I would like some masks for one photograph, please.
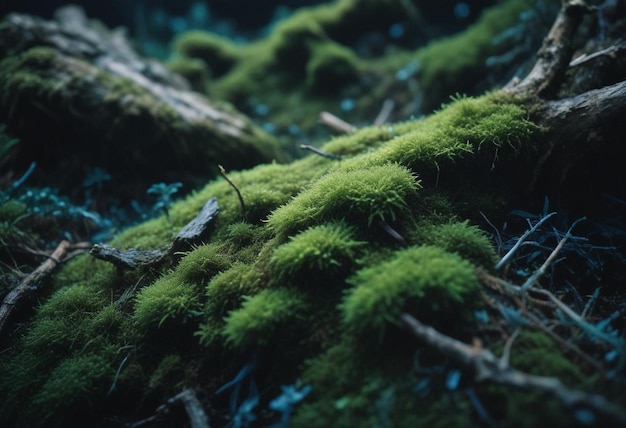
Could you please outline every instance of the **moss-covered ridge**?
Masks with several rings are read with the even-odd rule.
[[[119,247],[159,248],[192,219],[208,197],[216,196],[222,208],[209,241],[185,254],[179,263],[160,272],[145,271],[121,273],[108,264],[84,256],[69,263],[54,277],[56,293],[42,305],[29,329],[1,359],[0,394],[17,399],[2,402],[1,416],[15,426],[50,426],[82,418],[82,414],[71,415],[75,405],[101,416],[111,413],[124,420],[134,421],[152,413],[154,408],[188,385],[206,389],[216,423],[227,422],[229,394],[211,395],[245,367],[252,371],[260,392],[261,408],[279,393],[279,385],[302,381],[312,386],[312,393],[292,417],[293,426],[374,426],[385,416],[397,427],[426,422],[447,427],[460,421],[476,427],[479,423],[466,396],[457,394],[457,410],[451,413],[442,375],[428,377],[433,386],[427,398],[420,399],[413,390],[426,376],[411,366],[417,346],[398,326],[397,315],[405,311],[454,336],[467,340],[474,324],[474,311],[484,306],[474,266],[493,267],[495,253],[484,233],[463,219],[463,213],[489,209],[480,193],[499,194],[507,166],[529,155],[539,130],[528,118],[523,105],[495,94],[477,98],[458,98],[433,116],[386,127],[365,129],[329,142],[322,149],[343,157],[339,162],[312,155],[287,165],[266,165],[228,175],[241,191],[246,204],[243,210],[232,187],[219,179],[173,206],[169,216],[155,219],[120,234],[111,244]],[[496,414],[503,425],[514,425],[521,409],[509,400],[509,411]],[[558,353],[553,347],[541,345],[532,358],[551,360]],[[576,366],[568,366],[573,384],[581,380]],[[424,349],[425,366],[440,358]],[[479,176],[474,188],[467,184],[469,170]],[[524,415],[533,424],[545,409]],[[24,411],[23,402],[37,401],[38,408]],[[264,424],[279,416],[264,412]],[[403,240],[387,233],[391,227]],[[384,394],[396,396],[384,404]],[[55,350],[42,357],[40,349]],[[237,407],[245,398],[234,396]]]
[[[376,31],[385,34],[392,23],[409,21],[406,25],[418,25],[407,17],[406,3],[381,0],[341,0],[329,4],[302,9],[283,21],[279,22],[267,38],[247,44],[238,44],[213,34],[195,31],[180,35],[173,44],[177,55],[171,62],[171,68],[187,77],[195,89],[229,101],[258,121],[271,123],[279,133],[289,135],[294,125],[307,132],[314,130],[319,112],[326,110],[359,124],[366,118],[374,119],[385,99],[393,99],[398,118],[432,112],[454,92],[470,92],[490,71],[485,62],[488,57],[502,55],[514,47],[508,42],[493,44],[495,38],[518,21],[520,13],[534,6],[534,0],[516,0],[500,2],[486,11],[475,23],[459,34],[432,40],[414,50],[399,46],[387,49],[382,57],[361,57],[357,47],[359,38]],[[348,109],[340,107],[343,99],[350,100]]]

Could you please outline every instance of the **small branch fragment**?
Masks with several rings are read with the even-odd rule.
[[[305,144],[300,144],[300,148],[314,153],[323,157],[325,157],[332,160],[340,160],[340,157],[327,152],[325,152],[313,146]]]
[[[621,45],[621,46],[614,45],[607,48],[594,52],[590,54],[584,54],[571,61],[568,66],[572,67],[577,66],[598,57],[605,55],[609,56],[614,57],[617,52],[621,49],[626,48],[626,46]]]
[[[204,410],[193,389],[188,388],[170,399],[165,403],[157,408],[155,414],[147,418],[129,425],[129,428],[137,428],[145,426],[152,426],[156,422],[163,420],[171,410],[173,406],[180,402],[183,405],[189,418],[190,428],[210,428],[209,420]]]
[[[209,227],[219,212],[219,207],[216,198],[212,197],[205,204],[198,215],[185,226],[176,236],[167,248],[162,250],[140,250],[132,248],[125,251],[118,250],[105,244],[95,244],[89,253],[94,257],[111,263],[123,270],[127,269],[132,270],[144,267],[155,267],[168,258],[174,256],[179,252],[184,251],[192,246],[200,243],[206,237]]]
[[[153,266],[159,263],[168,252],[165,250],[140,250],[132,248],[125,251],[118,250],[105,244],[95,244],[89,253],[95,258],[109,262],[113,264],[118,268],[122,270],[133,270],[142,267]]]
[[[515,244],[500,261],[496,264],[495,269],[498,270],[502,268],[512,257],[514,254],[528,237],[535,231],[548,219],[556,214],[556,211],[547,215],[542,218],[533,226],[522,235]]]
[[[357,128],[340,118],[328,112],[321,112],[319,116],[319,122],[329,128],[337,132],[342,133],[349,133],[354,132]]]
[[[214,219],[219,212],[219,206],[215,197],[211,197],[204,205],[200,213],[181,230],[174,239],[172,246],[169,252],[170,254],[177,251],[181,251],[183,248],[188,247],[201,241],[207,234]]]
[[[563,238],[560,240],[558,244],[545,261],[540,268],[535,271],[525,282],[521,287],[521,291],[525,291],[531,288],[539,279],[546,271],[550,264],[551,264],[563,247],[566,241],[572,236],[571,233],[573,229],[580,221],[584,220],[584,217],[574,222]]]
[[[394,109],[395,105],[394,101],[391,99],[386,99],[383,104],[380,111],[376,117],[373,123],[374,126],[379,126],[386,122],[389,117]]]
[[[227,175],[225,170],[222,165],[218,165],[218,166],[220,173],[224,178],[236,192],[241,206],[242,212],[243,213],[245,213],[245,204],[241,193],[239,189],[230,179]]]
[[[28,296],[36,292],[45,278],[51,274],[62,261],[66,260],[68,251],[76,248],[67,241],[63,239],[49,257],[36,269],[21,281],[21,283],[6,295],[0,307],[0,334],[5,324],[5,323],[15,308]],[[75,245],[79,248],[85,248],[85,243]]]
[[[600,395],[587,393],[569,388],[563,385],[559,379],[528,374],[508,367],[501,367],[501,360],[494,356],[490,351],[475,348],[441,333],[429,326],[423,324],[412,316],[405,313],[401,315],[401,322],[419,339],[457,362],[473,373],[477,381],[487,381],[518,389],[535,391],[547,394],[558,399],[565,405],[571,408],[583,407],[591,410],[618,426],[626,426],[626,410],[610,402]]]

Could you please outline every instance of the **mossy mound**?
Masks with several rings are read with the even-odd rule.
[[[13,426],[25,426],[47,414],[41,425],[84,421],[83,413],[70,413],[76,406],[94,412],[96,418],[117,410],[118,420],[135,421],[151,415],[155,408],[184,387],[198,387],[214,421],[255,416],[264,426],[288,417],[295,426],[418,426],[480,426],[481,420],[465,387],[447,387],[460,370],[451,363],[443,363],[438,352],[424,348],[399,325],[399,317],[404,311],[457,338],[469,341],[476,326],[475,311],[486,306],[474,268],[492,266],[495,253],[487,238],[463,213],[479,213],[485,200],[473,196],[488,193],[513,198],[501,189],[524,179],[511,173],[511,165],[533,161],[533,144],[539,133],[520,101],[494,94],[479,98],[460,98],[425,120],[397,123],[391,128],[370,128],[330,141],[323,149],[342,156],[338,162],[313,155],[286,165],[272,164],[228,174],[240,190],[245,203],[242,207],[234,189],[221,178],[173,205],[168,214],[120,233],[111,244],[121,248],[161,249],[195,216],[209,196],[218,198],[220,212],[206,241],[159,269],[149,268],[122,273],[106,263],[83,256],[63,266],[54,277],[55,294],[42,305],[32,323],[0,358],[0,394],[17,398],[2,404],[3,417]],[[528,346],[537,352],[519,361],[520,366],[535,357],[551,371],[554,363],[570,374],[574,385],[583,379],[576,366],[555,359],[555,345],[538,339]],[[311,395],[278,410],[274,401],[284,384],[311,385]],[[82,387],[84,396],[57,409],[59,399]],[[509,400],[504,411],[496,414],[499,421],[521,416]],[[23,410],[23,403],[36,400],[39,408]],[[470,170],[476,187],[465,185]],[[561,407],[554,414],[572,420]],[[249,390],[252,397],[244,398],[241,389]],[[493,391],[479,390],[481,398]]]
[[[417,13],[409,2],[390,2],[386,0],[341,0],[330,4],[301,9],[277,24],[269,36],[261,40],[239,45],[213,34],[194,31],[179,36],[174,43],[175,54],[170,67],[186,76],[196,87],[229,101],[261,123],[269,123],[278,135],[293,136],[294,129],[310,134],[317,130],[317,116],[322,111],[328,111],[360,125],[366,117],[373,120],[385,100],[392,99],[395,103],[396,119],[430,112],[456,92],[471,92],[491,70],[486,64],[487,58],[507,53],[515,43],[505,38],[497,44],[492,41],[519,20],[520,13],[533,7],[535,0],[501,2],[486,11],[471,25],[458,34],[441,37],[442,30],[429,29],[440,37],[424,40],[427,29],[417,16],[422,13],[430,17],[430,27],[437,27],[436,19],[441,18],[441,10],[422,3]],[[387,39],[389,30],[396,23],[407,30],[404,40],[385,40],[386,51],[377,53],[363,47],[368,39]],[[472,4],[472,20],[476,16],[473,9],[482,10],[484,3]],[[198,60],[205,65],[205,73],[198,71]],[[208,84],[203,79],[204,74],[213,76]]]

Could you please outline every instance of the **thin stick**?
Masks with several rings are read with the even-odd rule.
[[[374,126],[379,126],[386,122],[395,107],[395,102],[391,99],[386,99],[383,103],[380,111],[376,117],[373,123]]]
[[[313,146],[305,144],[300,144],[300,148],[314,153],[323,157],[325,157],[332,160],[340,160],[340,157],[327,152],[325,152]]]
[[[515,244],[496,265],[494,269],[498,270],[509,261],[525,240],[529,236],[535,231],[548,219],[556,214],[556,212],[551,212],[553,213],[548,214],[542,218],[533,226],[522,235]]]
[[[349,123],[338,117],[328,112],[320,112],[319,119],[320,123],[337,132],[342,133],[350,133],[356,130],[357,128]]]
[[[242,213],[245,213],[245,206],[243,198],[241,193],[239,189],[230,179],[227,175],[225,170],[222,165],[218,165],[218,166],[220,173],[230,185],[236,192],[239,199],[240,205],[241,205]]]
[[[193,428],[209,428],[209,419],[193,389],[188,388],[170,399],[165,403],[158,407],[155,414],[145,419],[141,420],[129,425],[129,428],[138,428],[144,426],[154,426],[156,422],[162,421],[169,412],[174,404],[178,402],[183,403],[189,419],[189,425]]]
[[[25,296],[29,295],[37,290],[45,277],[47,276],[59,265],[69,249],[71,248],[71,244],[67,240],[62,240],[52,254],[37,268],[22,280],[20,284],[8,293],[5,297],[0,308],[0,334],[5,324],[5,323],[16,306],[22,302]]]
[[[549,266],[554,260],[563,247],[565,243],[572,235],[571,233],[574,227],[581,221],[585,220],[584,217],[575,221],[561,240],[539,269],[536,270],[525,282],[521,287],[521,291],[526,291],[532,287],[546,271]]]
[[[603,416],[618,426],[626,426],[626,411],[621,407],[609,401],[601,395],[588,393],[568,388],[557,378],[538,376],[522,372],[509,367],[503,370],[500,366],[500,360],[489,351],[478,349],[443,334],[431,327],[423,324],[411,315],[404,313],[399,317],[403,324],[419,339],[443,354],[455,360],[472,372],[477,381],[488,381],[514,388],[544,393],[554,397],[570,408],[586,407]]]

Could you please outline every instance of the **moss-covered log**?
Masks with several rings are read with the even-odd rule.
[[[226,103],[212,101],[190,90],[186,81],[154,61],[139,57],[132,49],[123,32],[108,30],[96,23],[90,23],[78,7],[67,7],[58,11],[53,22],[17,14],[9,15],[0,25],[0,91],[0,121],[7,123],[7,131],[21,140],[18,163],[23,166],[35,160],[48,175],[47,183],[69,187],[98,166],[111,174],[113,186],[119,189],[120,196],[137,197],[153,182],[161,180],[180,181],[194,185],[216,175],[218,163],[232,169],[243,169],[265,162],[284,159],[275,140]]]

